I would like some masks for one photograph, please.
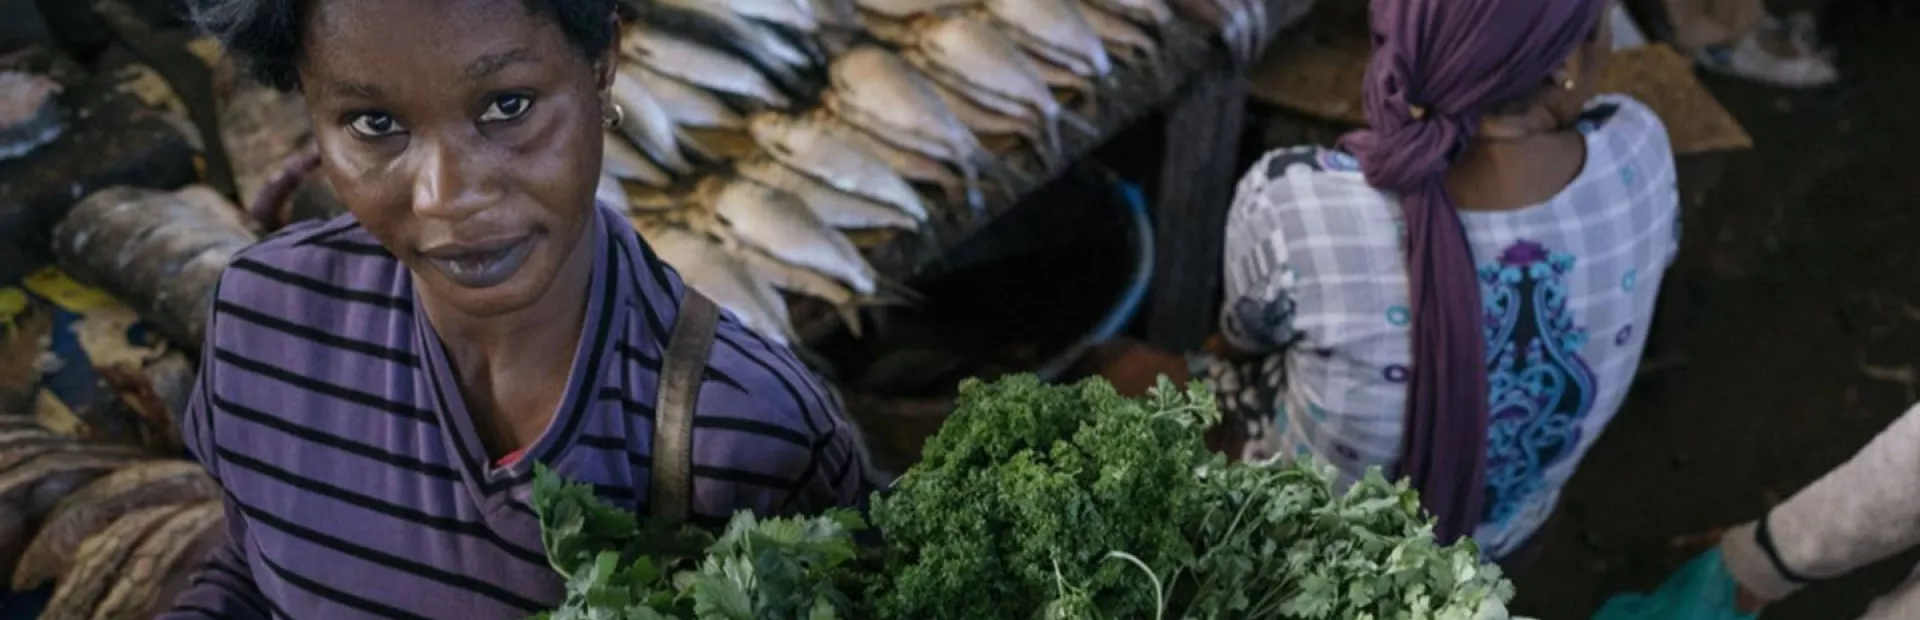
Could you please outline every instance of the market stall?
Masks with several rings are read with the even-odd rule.
[[[1115,218],[1116,227],[1087,227],[1125,241],[1136,263],[1113,279],[1115,300],[1049,360],[1117,330],[1143,305],[1149,333],[1172,344],[1204,337],[1212,289],[1209,269],[1235,168],[1245,84],[1229,47],[1268,38],[1310,8],[1311,0],[1104,0],[758,3],[770,11],[743,16],[696,0],[624,2],[630,20],[616,94],[625,122],[607,134],[601,198],[628,207],[635,226],[685,277],[763,332],[804,349],[847,333],[870,338],[879,328],[863,309],[925,301],[914,277],[953,270],[942,261],[1022,204],[1045,210],[1051,197],[1096,190],[1116,208],[1078,216]],[[326,214],[340,207],[317,176],[301,100],[247,83],[206,39],[139,2],[109,0],[92,9],[47,16],[62,36],[0,58],[0,69],[38,80],[40,96],[22,104],[6,135],[19,150],[0,167],[0,318],[6,318],[5,432],[0,497],[17,507],[0,526],[0,560],[15,588],[51,594],[50,617],[139,618],[179,587],[179,567],[195,565],[220,527],[216,498],[205,476],[180,457],[176,428],[214,279],[233,252],[294,217]],[[1107,160],[1146,189],[1081,162],[1121,133],[1135,134],[1108,148],[1142,147],[1145,151]],[[945,412],[897,440],[910,463]],[[0,612],[38,609],[7,599]],[[86,66],[66,54],[83,43]],[[1040,191],[1073,182],[1079,190]]]

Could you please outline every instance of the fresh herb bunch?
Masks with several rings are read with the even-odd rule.
[[[565,484],[544,468],[537,469],[533,501],[552,564],[568,582],[565,604],[541,617],[557,620],[694,619],[699,620],[1017,618],[1068,620],[1179,618],[1185,620],[1502,620],[1513,589],[1496,567],[1482,564],[1472,542],[1439,546],[1412,490],[1374,472],[1340,493],[1332,468],[1310,462],[1230,463],[1205,449],[1201,434],[1220,418],[1209,394],[1197,386],[1184,393],[1165,380],[1143,400],[1123,398],[1102,380],[1052,387],[1026,376],[963,384],[956,413],[926,447],[925,458],[875,501],[874,518],[888,540],[880,553],[862,554],[853,537],[865,525],[851,512],[837,511],[809,519],[758,519],[743,510],[720,536],[648,521],[599,502],[586,485]]]
[[[1122,397],[1105,381],[1091,380],[1072,386],[1048,386],[1029,376],[1013,376],[991,383],[968,381],[961,386],[956,411],[925,447],[924,458],[898,481],[889,496],[875,500],[874,522],[887,538],[887,575],[874,599],[881,618],[1027,618],[1062,597],[1061,583],[1073,584],[1077,594],[1109,617],[1150,617],[1159,604],[1155,588],[1131,566],[1106,560],[1110,551],[1124,551],[1155,567],[1181,566],[1195,555],[1184,529],[1203,515],[1204,488],[1194,469],[1205,452],[1202,431],[1220,418],[1211,398],[1199,389],[1187,396],[1165,383],[1145,401]]]
[[[862,519],[852,511],[836,510],[816,517],[759,519],[746,510],[736,514],[718,538],[702,530],[646,520],[597,500],[589,485],[567,483],[543,465],[536,467],[532,503],[542,525],[542,536],[552,567],[567,580],[567,595],[561,607],[534,617],[553,620],[763,620],[781,618],[835,619],[847,617],[852,604],[842,586],[858,591],[864,582],[847,567],[860,555],[853,534],[866,527]]]
[[[1335,469],[1306,460],[1265,464],[1228,464],[1219,459],[1198,471],[1206,490],[1206,515],[1188,528],[1200,551],[1192,562],[1151,578],[1188,589],[1183,610],[1167,612],[1169,617],[1211,619],[1469,620],[1506,617],[1504,604],[1514,593],[1496,566],[1482,564],[1471,540],[1443,548],[1434,538],[1430,519],[1422,516],[1417,494],[1404,483],[1394,485],[1374,470],[1343,493],[1335,493]]]
[[[1204,449],[1202,433],[1219,418],[1210,395],[1197,385],[1184,394],[1165,380],[1143,400],[1122,399],[1103,381],[1051,387],[1025,377],[964,385],[955,415],[926,448],[927,459],[904,476],[890,497],[876,503],[875,522],[888,537],[888,579],[874,595],[880,619],[1041,617],[1055,619],[1164,618],[1236,620],[1403,619],[1468,620],[1503,617],[1512,589],[1494,566],[1482,565],[1471,541],[1443,548],[1434,540],[1430,519],[1422,515],[1416,493],[1373,472],[1343,493],[1336,493],[1333,469],[1310,462],[1232,463]]]

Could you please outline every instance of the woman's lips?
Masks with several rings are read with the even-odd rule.
[[[530,234],[515,238],[471,244],[450,244],[438,246],[420,252],[421,257],[438,272],[457,285],[465,288],[482,289],[498,285],[514,276],[530,256],[537,235]]]

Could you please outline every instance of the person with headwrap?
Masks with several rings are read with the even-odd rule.
[[[1126,391],[1141,391],[1160,374],[1209,380],[1230,417],[1249,420],[1244,458],[1316,457],[1338,466],[1349,481],[1375,467],[1412,481],[1445,541],[1471,534],[1490,558],[1512,558],[1554,511],[1562,485],[1619,407],[1636,372],[1663,275],[1678,248],[1678,198],[1673,157],[1664,125],[1648,107],[1628,97],[1592,94],[1611,44],[1606,0],[1374,0],[1370,19],[1374,52],[1363,86],[1369,128],[1345,137],[1337,149],[1291,148],[1268,153],[1240,182],[1225,233],[1225,311],[1211,353],[1181,356],[1122,341],[1101,346],[1082,365]]]
[[[1688,563],[1653,593],[1617,595],[1603,607],[1594,620],[1747,620],[1771,602],[1782,600],[1813,582],[1838,577],[1920,545],[1920,489],[1912,483],[1920,468],[1920,405],[1898,418],[1853,457],[1754,520],[1708,537],[1718,539],[1717,545]],[[1920,618],[1920,570],[1916,570],[1904,583],[1872,602],[1860,620],[1892,620]]]

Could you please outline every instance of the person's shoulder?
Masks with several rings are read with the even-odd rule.
[[[217,322],[228,314],[239,313],[290,320],[300,316],[304,322],[342,320],[350,313],[336,311],[343,306],[369,306],[379,310],[410,311],[411,305],[398,295],[406,273],[404,267],[348,215],[333,220],[295,223],[236,253],[222,274],[215,292],[213,314]],[[326,329],[325,325],[307,325],[317,329]]]
[[[1262,156],[1240,181],[1229,215],[1230,222],[1245,223],[1264,222],[1270,227],[1307,217],[1373,217],[1391,212],[1392,196],[1368,185],[1357,157],[1343,150],[1321,147],[1305,146],[1273,150]],[[1278,217],[1284,214],[1293,214],[1300,217]]]
[[[255,290],[275,295],[293,293],[297,296],[317,294],[330,298],[326,293],[339,289],[384,290],[394,285],[401,270],[399,261],[348,215],[330,220],[303,222],[291,225],[236,253],[222,280],[221,295],[243,295]]]
[[[1291,177],[1310,177],[1317,182],[1344,182],[1358,178],[1364,181],[1359,162],[1354,156],[1342,150],[1315,146],[1298,146],[1272,150],[1262,156],[1249,172],[1250,177],[1254,175],[1269,181]]]
[[[1631,147],[1662,152],[1670,154],[1670,145],[1665,124],[1656,111],[1642,101],[1624,94],[1602,94],[1590,101],[1576,122],[1576,128],[1583,134],[1616,137],[1618,141]]]
[[[709,383],[719,383],[723,401],[715,411],[725,410],[730,415],[749,417],[765,427],[781,429],[776,435],[805,435],[808,444],[827,431],[840,414],[837,401],[818,378],[789,348],[751,329],[724,311],[715,331],[715,341],[709,357]],[[738,405],[726,405],[723,400],[739,399]]]

